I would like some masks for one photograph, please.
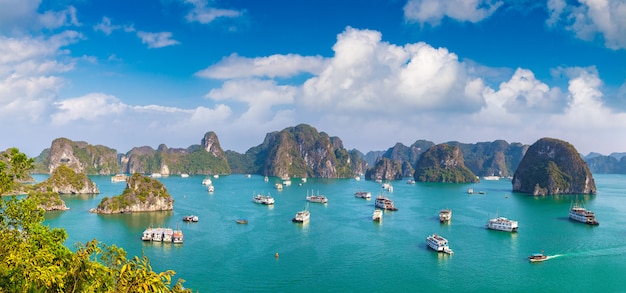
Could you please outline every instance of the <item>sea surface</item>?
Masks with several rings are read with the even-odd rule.
[[[121,194],[126,183],[112,183],[109,176],[91,176],[102,192],[98,195],[63,196],[69,211],[46,213],[44,225],[66,229],[70,236],[65,244],[73,249],[76,242],[86,242],[95,238],[102,242],[123,247],[130,258],[144,254],[149,257],[154,271],[174,270],[185,286],[199,292],[422,292],[427,290],[454,292],[626,292],[626,175],[594,175],[598,192],[595,196],[559,196],[537,197],[511,192],[511,181],[503,179],[472,184],[408,183],[404,180],[392,181],[393,191],[385,193],[400,210],[385,213],[382,223],[373,222],[374,198],[382,192],[381,184],[371,181],[348,179],[292,179],[292,184],[279,191],[273,187],[280,179],[271,177],[265,183],[262,176],[235,174],[212,179],[216,191],[210,194],[202,183],[203,176],[172,176],[159,178],[175,200],[173,212],[102,215],[89,213],[103,198]],[[153,243],[141,241],[142,232],[149,226],[179,228],[184,232],[184,244]],[[567,219],[569,207],[577,200],[596,213],[600,226],[590,226]],[[485,229],[487,220],[498,215],[519,221],[519,232],[513,233]],[[449,240],[453,255],[437,253],[426,247],[425,238],[432,233],[440,234]],[[257,193],[271,194],[276,200],[274,207],[252,203],[251,197]],[[306,208],[311,212],[310,222],[303,225],[290,222],[296,212]],[[328,196],[328,204],[306,203],[305,196],[313,193]],[[438,211],[444,208],[452,209],[453,215],[450,224],[439,224]],[[539,251],[552,257],[541,263],[530,263],[526,257]],[[372,200],[355,198],[354,193],[361,190],[372,192]],[[183,215],[199,215],[199,223],[182,222]],[[486,194],[467,194],[468,187]],[[248,224],[237,224],[236,219],[248,219]],[[35,178],[42,181],[46,176],[39,175]]]

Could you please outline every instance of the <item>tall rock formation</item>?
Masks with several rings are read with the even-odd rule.
[[[421,182],[436,182],[457,183],[478,182],[476,175],[469,170],[464,164],[463,154],[458,146],[453,146],[446,144],[440,144],[430,148],[420,156],[420,158],[416,165],[414,179]]]
[[[54,169],[50,177],[40,183],[36,184],[33,188],[38,191],[43,192],[51,192],[59,194],[98,194],[100,191],[92,180],[83,173],[78,173],[68,166],[64,165],[60,165]]]
[[[58,138],[53,141],[48,153],[48,158],[43,160],[43,164],[47,166],[48,172],[52,173],[55,169],[61,165],[65,165],[71,168],[77,173],[84,173],[90,175],[109,175],[118,173],[121,170],[117,161],[117,150],[100,145],[94,146],[82,141],[75,142],[66,138]]]
[[[110,198],[103,198],[97,208],[91,209],[89,212],[105,214],[160,211],[168,211],[172,210],[174,201],[164,185],[159,181],[143,175],[136,173],[128,178],[126,187],[124,191],[121,195]]]
[[[402,165],[399,161],[395,160],[391,160],[387,158],[383,158],[378,161],[374,167],[367,170],[365,174],[365,180],[398,180],[403,178]]]
[[[513,191],[527,193],[535,195],[570,194],[596,194],[596,189],[595,182],[588,166],[576,150],[570,143],[560,140],[552,138],[542,138],[529,147],[514,175],[512,182]]]

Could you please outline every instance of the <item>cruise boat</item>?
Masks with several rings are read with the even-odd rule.
[[[269,180],[268,176],[265,176],[264,178],[264,182],[268,182]]]
[[[488,220],[486,227],[490,229],[495,230],[510,232],[517,232],[518,228],[518,221],[508,219],[504,217],[497,217]]]
[[[283,189],[283,185],[281,183],[277,183],[276,182],[275,187],[277,190],[281,190]]]
[[[599,225],[599,222],[596,220],[594,212],[585,209],[584,207],[580,206],[576,203],[571,208],[569,214],[569,218],[576,221],[591,225]]]
[[[178,230],[174,230],[172,236],[172,242],[176,244],[180,244],[183,243],[184,239],[184,236],[182,230],[176,229]]]
[[[452,214],[452,210],[448,209],[442,209],[441,211],[440,209],[439,216],[440,222],[446,222],[451,220]]]
[[[127,178],[128,177],[124,174],[117,174],[111,177],[111,182],[126,182]]]
[[[165,242],[172,242],[173,238],[173,230],[170,228],[166,228],[164,229],[163,230],[163,234],[162,241]]]
[[[448,241],[448,240],[441,236],[436,234],[431,234],[433,235],[428,236],[426,240],[427,245],[432,249],[438,252],[443,252],[449,254],[453,254],[453,251],[449,248]]]
[[[358,198],[370,199],[371,197],[371,193],[366,191],[358,191],[353,195]]]
[[[328,201],[327,198],[323,195],[319,195],[319,191],[317,196],[312,194],[310,195],[309,196],[307,192],[306,200],[310,202],[320,203],[324,203],[325,205]]]
[[[148,228],[143,232],[142,239],[144,241],[151,241],[152,239],[153,232],[153,228]]]
[[[383,187],[381,188],[390,192],[393,192],[393,186],[389,183],[383,183],[381,186]]]
[[[182,173],[180,176],[182,177],[180,178],[188,178],[189,176],[190,175],[186,173]]]
[[[190,215],[186,216],[183,216],[183,221],[186,222],[197,222],[199,221],[199,217],[195,215]]]
[[[377,222],[381,222],[383,218],[383,211],[379,209],[375,209],[372,216],[372,220]]]
[[[379,195],[376,199],[375,203],[375,207],[386,210],[395,211],[399,210],[394,206],[394,205],[393,201],[390,199],[381,195]]]
[[[305,223],[309,221],[310,217],[310,213],[309,211],[305,209],[306,210],[298,211],[292,220],[292,222],[299,223]]]
[[[491,175],[489,176],[483,176],[484,181],[485,180],[492,181],[499,180],[500,178],[500,176],[495,175]]]
[[[265,196],[261,194],[256,194],[258,195],[253,196],[253,202],[266,205],[273,205],[274,203],[274,198],[272,198],[269,194],[266,196]]]
[[[209,184],[207,190],[208,188],[208,192],[212,193],[213,191],[214,193],[215,187],[211,184]]]
[[[155,178],[161,178],[162,176],[162,174],[160,173],[152,173],[150,176],[150,177]]]
[[[154,230],[153,228],[152,241],[161,242],[163,239],[163,228],[155,228]]]
[[[541,262],[547,260],[548,257],[541,253],[536,253],[529,256],[528,257],[529,261],[532,262]]]
[[[208,178],[204,178],[202,181],[202,185],[210,185],[212,184],[212,180],[211,179],[207,177]]]

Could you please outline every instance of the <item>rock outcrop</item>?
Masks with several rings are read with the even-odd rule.
[[[124,191],[121,195],[110,198],[103,198],[98,207],[90,210],[90,212],[105,214],[162,211],[168,211],[172,210],[174,201],[163,184],[159,181],[143,175],[136,173],[128,178],[126,187]]]
[[[402,166],[399,161],[393,161],[387,158],[383,158],[377,162],[375,166],[367,170],[365,174],[365,180],[398,180],[403,178]]]
[[[60,211],[69,210],[65,203],[61,198],[58,193],[52,192],[40,192],[32,191],[28,194],[28,198],[34,200],[38,207],[42,208],[46,211]]]
[[[512,182],[513,191],[526,193],[535,195],[572,194],[596,194],[596,189],[595,182],[591,173],[587,165],[580,155],[570,143],[560,140],[552,138],[542,138],[529,147],[514,175]]]
[[[421,182],[435,182],[458,183],[478,182],[477,176],[465,166],[462,152],[458,146],[453,146],[446,144],[440,144],[432,147],[422,154],[416,165],[414,179]]]
[[[40,192],[51,192],[59,194],[97,194],[101,192],[93,181],[83,173],[76,173],[73,169],[66,165],[61,165],[56,167],[49,178],[40,183],[34,185],[33,189]]]
[[[94,146],[82,141],[75,142],[65,138],[58,138],[53,141],[49,151],[41,153],[47,153],[47,158],[43,158],[43,163],[47,168],[50,174],[58,167],[64,164],[72,169],[77,173],[84,173],[90,175],[110,175],[118,173],[120,169],[117,160],[117,150],[100,145]]]

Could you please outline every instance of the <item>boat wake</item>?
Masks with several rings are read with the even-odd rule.
[[[595,257],[606,256],[621,255],[626,254],[626,247],[616,247],[610,248],[595,250],[578,252],[573,252],[565,254],[559,254],[548,256],[548,260],[549,259],[560,257]]]

